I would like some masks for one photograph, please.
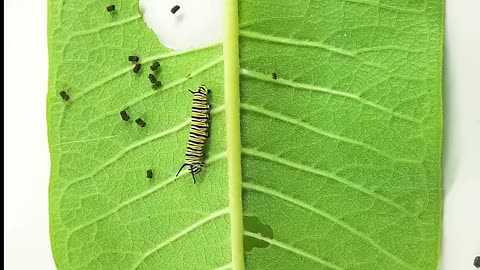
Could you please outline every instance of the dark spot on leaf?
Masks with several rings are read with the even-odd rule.
[[[254,216],[244,216],[243,220],[244,226],[244,230],[254,233],[257,233],[264,237],[268,238],[273,239],[273,229],[267,224],[261,222],[258,217]],[[251,251],[255,248],[266,248],[271,244],[267,242],[256,238],[248,236],[244,236],[244,250],[247,252]]]

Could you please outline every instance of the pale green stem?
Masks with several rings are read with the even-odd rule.
[[[242,194],[241,157],[240,120],[240,95],[239,78],[240,74],[239,55],[239,33],[238,10],[238,0],[225,0],[224,27],[224,67],[225,107],[227,146],[228,171],[229,198],[231,234],[232,270],[244,270],[243,243]]]

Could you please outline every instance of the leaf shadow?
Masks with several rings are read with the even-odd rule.
[[[450,65],[450,53],[447,44],[444,49],[443,78],[443,125],[442,156],[442,170],[443,192],[444,197],[447,195],[453,186],[457,172],[458,164],[458,151],[455,146],[456,142],[459,139],[458,134],[455,129],[455,107],[457,103],[457,98],[454,94],[454,77],[453,70]]]

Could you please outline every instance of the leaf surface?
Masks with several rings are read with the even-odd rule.
[[[49,0],[49,47],[50,61],[48,107],[49,139],[52,163],[50,195],[51,238],[57,269],[243,269],[243,260],[247,269],[437,269],[441,211],[440,163],[441,154],[441,84],[443,28],[443,3],[439,1],[293,0],[265,1],[243,0],[226,2],[225,43],[193,50],[177,52],[164,48],[142,20],[137,1],[117,0],[115,14],[108,14],[102,1]],[[207,167],[197,178],[198,184],[194,185],[186,169],[176,180],[175,174],[183,163],[190,122],[191,95],[187,90],[206,84],[212,91],[211,135],[206,150]],[[160,89],[152,90],[148,78],[150,63],[160,61],[162,70],[155,75],[164,83]],[[138,55],[142,64],[141,72],[134,75],[128,55]],[[119,113],[124,109],[131,116],[128,122],[122,121]],[[63,89],[71,98],[64,102],[59,96]],[[139,117],[147,123],[143,129],[134,122]],[[145,177],[148,169],[154,171],[152,180]]]

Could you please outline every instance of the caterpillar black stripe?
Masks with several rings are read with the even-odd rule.
[[[199,173],[205,165],[203,161],[204,147],[206,140],[209,135],[209,112],[210,106],[208,103],[208,95],[209,91],[206,86],[201,86],[195,91],[189,90],[193,95],[192,109],[191,120],[191,124],[185,159],[185,163],[181,167],[176,176],[181,172],[184,167],[188,166],[194,182],[196,183],[195,175]]]

